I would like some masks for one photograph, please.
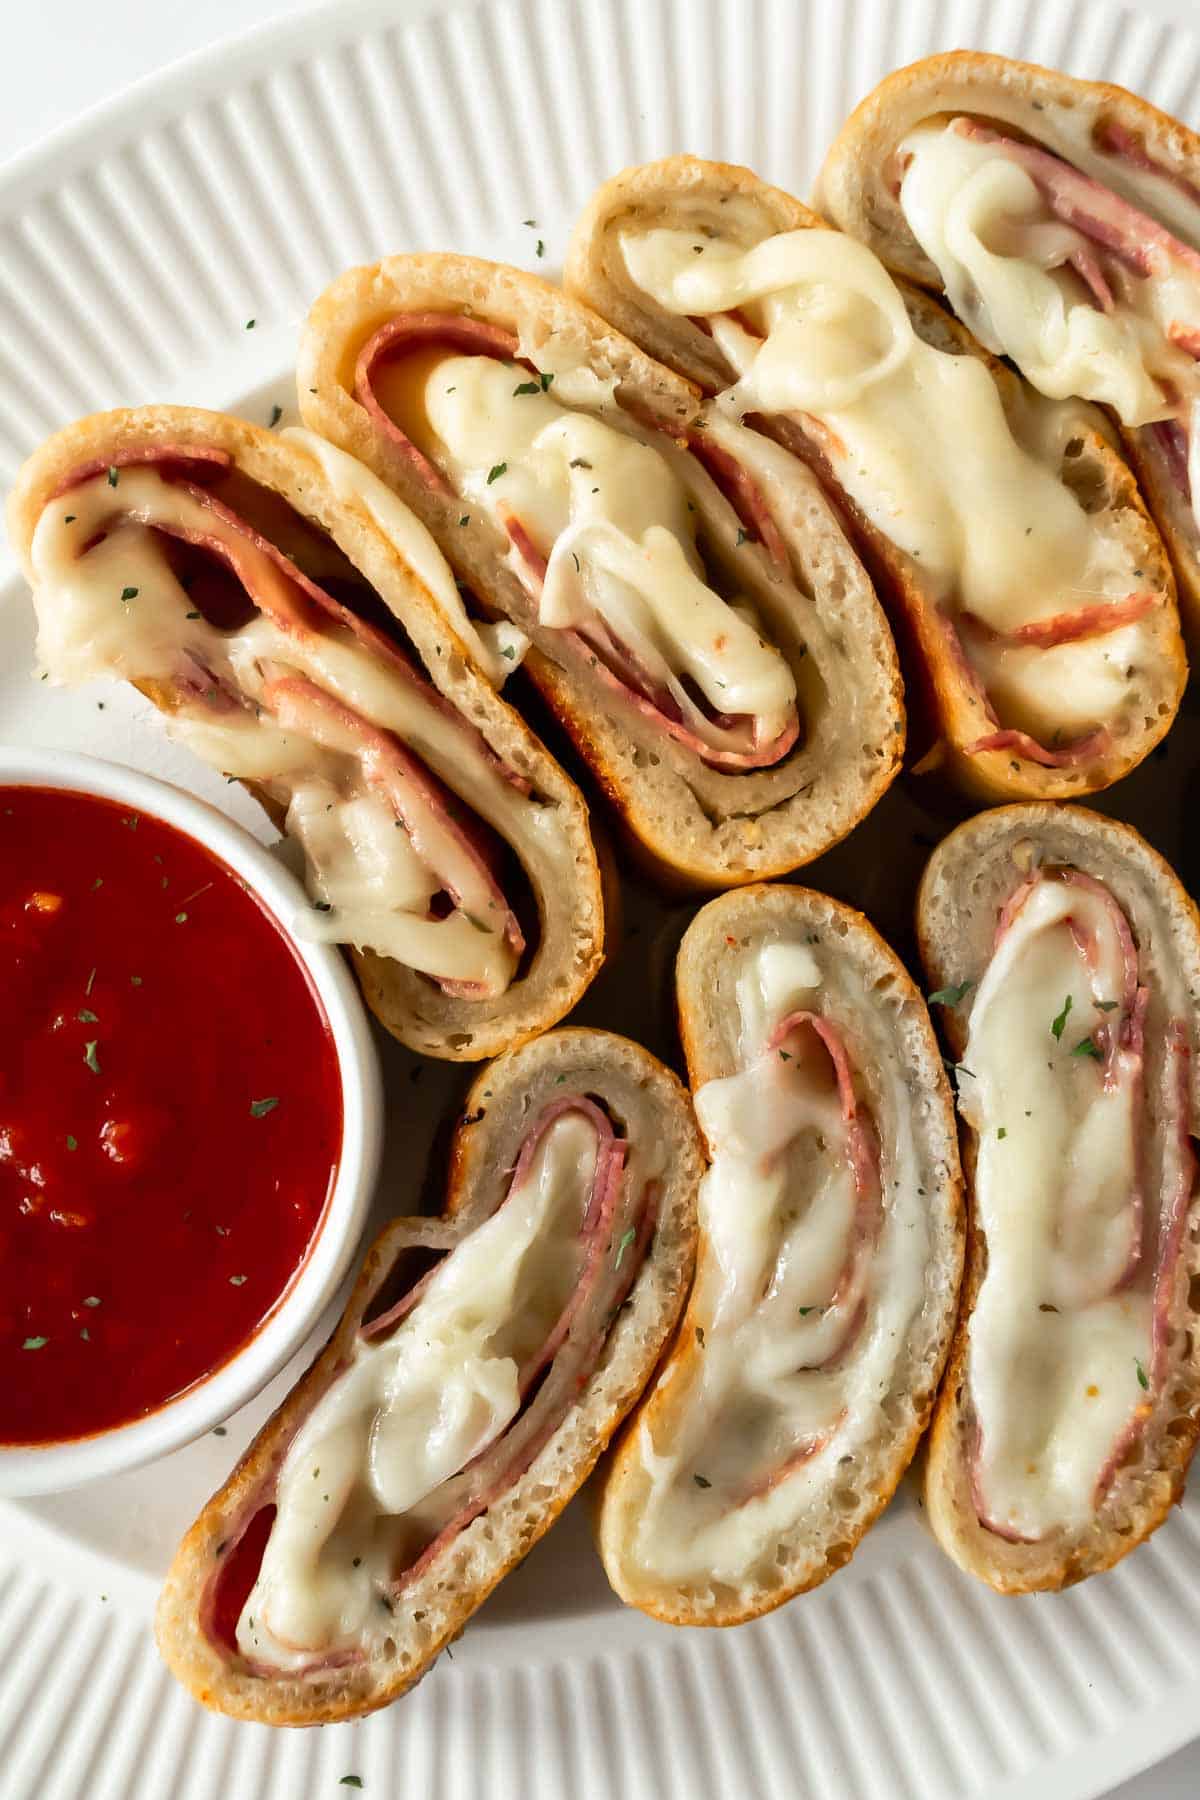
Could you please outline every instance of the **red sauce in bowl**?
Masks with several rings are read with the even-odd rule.
[[[301,1268],[327,1205],[340,1152],[343,1119],[340,1074],[325,1013],[302,964],[272,916],[229,868],[199,843],[153,818],[81,793],[14,786],[0,789],[0,1305],[0,1443],[29,1445],[84,1437],[150,1413],[226,1362],[261,1327]]]

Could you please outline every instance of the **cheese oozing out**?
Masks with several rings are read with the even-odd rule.
[[[869,249],[838,232],[804,228],[750,246],[675,229],[623,230],[619,241],[632,282],[669,312],[704,319],[739,378],[717,401],[735,413],[802,414],[843,487],[871,524],[908,556],[948,610],[967,613],[985,630],[963,635],[966,655],[1002,708],[1003,721],[1036,737],[1106,723],[1128,699],[1127,669],[1136,662],[1145,629],[1138,621],[1046,651],[1011,641],[1012,634],[1036,621],[1126,598],[1137,585],[1128,551],[1092,521],[1059,475],[1061,452],[1041,419],[1006,416],[995,381],[978,358],[939,351],[915,333],[899,290]]]
[[[597,1158],[596,1128],[582,1112],[566,1112],[548,1126],[519,1185],[435,1267],[415,1305],[385,1337],[358,1336],[351,1359],[293,1438],[279,1474],[275,1511],[259,1574],[237,1624],[237,1647],[251,1660],[287,1670],[345,1648],[368,1648],[391,1630],[391,1612],[380,1599],[461,1508],[462,1492],[453,1479],[503,1435],[521,1409],[521,1370],[545,1343],[581,1277],[586,1249],[581,1230]]]
[[[1105,889],[1047,876],[1039,879],[999,938],[973,1000],[959,1083],[959,1107],[979,1138],[974,1188],[977,1222],[987,1244],[986,1269],[970,1320],[967,1377],[978,1433],[973,1485],[980,1518],[1001,1535],[1033,1541],[1054,1530],[1086,1525],[1117,1445],[1135,1419],[1154,1363],[1151,1274],[1139,1264],[1142,1230],[1138,1145],[1142,1130],[1140,1053],[1102,1048],[1119,1041],[1128,1017],[1128,976],[1121,915]]]
[[[543,576],[514,548],[513,565],[537,598],[540,624],[580,633],[605,654],[615,644],[618,672],[633,671],[643,691],[664,693],[695,736],[719,750],[721,718],[753,718],[756,744],[769,744],[789,730],[795,716],[796,682],[782,653],[763,639],[743,603],[735,607],[710,585],[696,545],[695,522],[684,486],[659,449],[600,417],[561,404],[554,390],[497,358],[443,353],[405,360],[376,377],[383,403],[414,442],[431,452],[462,498],[466,515],[476,508],[513,535],[521,534],[546,566]],[[407,361],[419,370],[415,392]]]
[[[428,529],[391,489],[362,462],[304,427],[287,427],[278,435],[317,463],[342,502],[365,514],[388,540],[437,605],[447,623],[463,641],[494,685],[500,687],[522,660],[529,643],[526,634],[508,620],[489,622],[470,619],[452,571]]]
[[[1042,184],[1022,161],[1030,152],[986,131],[975,135],[968,120],[926,123],[906,137],[899,152],[906,161],[899,201],[913,235],[939,271],[952,307],[991,350],[1011,356],[1028,380],[1050,397],[1076,396],[1108,404],[1127,427],[1174,419],[1183,427],[1195,451],[1194,413],[1200,394],[1200,259],[1145,216],[1138,236],[1138,214],[1074,171],[1062,167],[1063,179],[1080,187],[1056,206],[1050,187],[1060,170],[1048,162]],[[1200,479],[1191,480],[1193,502],[1200,505]],[[1115,208],[1112,219],[1105,219],[1106,201]]]
[[[739,1583],[775,1569],[779,1540],[827,1508],[834,1483],[853,1480],[853,1462],[881,1430],[882,1409],[913,1318],[921,1311],[929,1241],[906,1102],[901,1091],[889,1096],[882,1205],[873,1241],[864,1244],[862,1202],[830,1054],[813,1029],[801,1026],[770,1047],[784,1020],[824,1000],[824,1017],[836,1019],[843,977],[824,952],[781,935],[737,953],[734,981],[738,1023],[737,1071],[699,1087],[694,1100],[712,1161],[700,1189],[700,1224],[707,1244],[689,1314],[696,1347],[669,1366],[637,1436],[637,1453],[649,1482],[628,1549],[631,1566],[651,1581]]]
[[[114,487],[101,475],[45,506],[31,546],[40,663],[56,682],[76,684],[100,677],[170,684],[178,702],[165,720],[169,734],[228,775],[258,782],[287,810],[287,827],[305,851],[310,891],[322,909],[296,924],[309,935],[374,950],[465,993],[492,998],[505,992],[518,967],[504,906],[489,872],[422,782],[391,753],[392,738],[508,840],[520,858],[548,854],[568,870],[569,849],[543,807],[508,780],[473,731],[419,681],[399,674],[332,619],[318,630],[282,626],[261,611],[231,630],[209,623],[180,584],[166,550],[171,528],[211,539],[220,524],[199,498],[150,467],[129,466]],[[284,579],[264,551],[241,539],[239,552],[266,596]],[[445,917],[430,916],[430,901],[450,891],[456,900]]]

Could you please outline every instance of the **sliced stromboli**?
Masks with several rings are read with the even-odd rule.
[[[395,1222],[374,1245],[332,1342],[263,1431],[181,1544],[156,1615],[159,1646],[175,1674],[206,1704],[238,1717],[294,1726],[351,1717],[384,1704],[410,1688],[502,1577],[543,1534],[582,1482],[647,1379],[683,1302],[691,1274],[702,1151],[687,1096],[677,1080],[641,1047],[604,1032],[564,1029],[493,1063],[475,1081],[453,1146],[445,1216]]]
[[[860,915],[818,894],[795,887],[757,887],[710,902],[683,937],[677,971],[679,1014],[697,1111],[712,1161],[700,1189],[700,1238],[696,1282],[672,1349],[648,1395],[627,1424],[605,1476],[597,1532],[606,1571],[620,1597],[670,1623],[724,1625],[758,1616],[824,1579],[845,1561],[894,1491],[928,1418],[952,1332],[962,1261],[961,1179],[950,1094],[924,1003],[899,961]]]
[[[1200,1228],[1192,1138],[1200,1111],[1196,1065],[1200,930],[1195,907],[1163,860],[1130,828],[1083,809],[1025,806],[986,813],[957,828],[934,852],[917,905],[921,950],[958,1066],[959,1109],[966,1124],[971,1220],[963,1310],[934,1423],[926,1479],[927,1513],[941,1544],[958,1563],[1003,1592],[1056,1589],[1111,1565],[1154,1530],[1180,1495],[1200,1424],[1200,1339],[1197,1316]]]
[[[887,77],[854,112],[830,151],[821,179],[821,207],[905,275],[941,291],[983,344],[1012,358],[1030,382],[1048,395],[1079,395],[1109,406],[1119,420],[1132,461],[1176,563],[1190,631],[1200,629],[1200,136],[1128,91],[992,55],[960,52],[926,59]]]
[[[429,534],[369,472],[302,433],[276,434],[197,409],[153,407],[89,418],[51,438],[23,468],[9,505],[10,532],[35,593],[40,661],[53,679],[72,683],[108,675],[132,680],[166,715],[168,732],[218,769],[247,782],[304,850],[314,910],[303,931],[352,945],[363,990],[382,1023],[414,1049],[445,1058],[483,1058],[556,1022],[582,994],[604,954],[599,875],[581,795],[480,671],[516,657],[520,641],[509,626],[475,628]]]
[[[696,883],[727,885],[798,866],[840,840],[876,801],[897,771],[903,746],[903,711],[894,648],[868,579],[814,480],[760,439],[729,421],[700,419],[696,392],[552,286],[520,272],[462,256],[402,256],[342,276],[314,305],[302,345],[297,389],[306,423],[379,473],[425,521],[466,585],[533,639],[525,667],[633,832],[657,863]]]
[[[870,251],[746,169],[679,157],[627,171],[600,189],[577,224],[567,262],[567,285],[648,349],[714,397],[708,413],[748,421],[814,467],[843,509],[911,658],[938,739],[937,758],[961,787],[984,799],[1069,797],[1104,788],[1139,762],[1170,727],[1187,677],[1170,567],[1129,471],[1108,440],[1104,414],[1081,403],[1052,407],[984,351],[922,291],[894,283]]]

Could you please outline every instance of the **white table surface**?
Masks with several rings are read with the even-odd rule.
[[[311,10],[294,0],[108,0],[98,9],[94,0],[19,0],[4,9],[6,79],[0,97],[0,163],[36,143],[41,137],[142,76],[159,70],[182,56],[269,21]],[[1162,1764],[1113,1791],[1110,1800],[1196,1800],[1200,1793],[1200,1738]]]

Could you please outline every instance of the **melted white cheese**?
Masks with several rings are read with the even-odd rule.
[[[1021,1537],[1036,1538],[1055,1528],[1084,1526],[1094,1510],[1097,1483],[1121,1433],[1144,1397],[1137,1370],[1151,1371],[1151,1298],[1141,1281],[1115,1292],[1127,1264],[1133,1227],[1129,1204],[1137,1180],[1135,1090],[1128,1078],[1106,1090],[1102,1063],[1078,1048],[1107,1020],[1116,1020],[1125,982],[1120,946],[1109,911],[1096,895],[1054,879],[1041,880],[1001,939],[975,994],[959,1083],[959,1107],[979,1136],[974,1204],[987,1245],[987,1268],[970,1322],[968,1381],[980,1433],[978,1491],[988,1521]],[[1096,939],[1097,966],[1089,971],[1070,934],[1072,917]]]
[[[437,979],[470,983],[489,996],[505,992],[517,965],[490,887],[464,845],[415,791],[406,801],[416,844],[390,804],[391,847],[376,828],[367,847],[361,800],[375,796],[369,815],[379,822],[378,762],[354,733],[297,700],[274,698],[276,683],[301,676],[408,747],[522,854],[538,847],[569,871],[569,850],[545,809],[508,783],[468,727],[436,704],[420,683],[399,677],[336,624],[318,634],[285,631],[260,614],[235,631],[219,630],[200,615],[172,572],[154,521],[167,521],[211,535],[215,522],[203,504],[150,469],[123,469],[115,490],[101,475],[45,507],[32,543],[40,661],[55,681],[74,684],[102,676],[176,684],[183,678],[196,691],[167,716],[167,730],[227,774],[263,782],[284,806],[309,863],[310,891],[332,910],[302,922],[309,934],[373,949]],[[460,908],[444,920],[425,917],[431,898],[449,885],[460,895]],[[266,592],[282,578],[264,553],[242,546]],[[246,707],[220,709],[220,683],[237,686]],[[78,550],[115,518],[119,521],[83,556]]]
[[[1097,636],[1052,646],[1020,645],[980,637],[972,640],[968,654],[1000,719],[1008,726],[1039,736],[1045,731],[1048,745],[1083,735],[1099,720],[1111,719],[1129,699],[1129,671],[1136,668],[1144,639],[1140,625],[1135,622]]]
[[[416,516],[365,464],[308,430],[294,425],[280,433],[281,438],[304,452],[317,463],[342,502],[372,520],[427,591],[448,624],[462,640],[493,684],[498,687],[521,661],[528,646],[528,636],[507,619],[491,623],[472,621],[467,614],[453,573],[429,531]]]
[[[777,736],[787,724],[797,693],[786,659],[706,583],[684,487],[659,451],[594,416],[565,409],[550,391],[520,392],[523,372],[493,358],[453,356],[438,361],[424,383],[424,408],[444,451],[441,459],[460,494],[502,524],[512,515],[548,563],[539,598],[540,622],[566,630],[598,617],[654,678],[689,709],[680,677],[690,677],[716,712],[757,716],[764,740]]]
[[[400,1567],[448,1522],[438,1490],[505,1430],[519,1411],[519,1366],[539,1349],[571,1296],[583,1263],[580,1229],[595,1167],[596,1130],[583,1115],[568,1112],[549,1126],[520,1186],[437,1266],[414,1309],[380,1342],[357,1340],[351,1361],[301,1427],[288,1451],[278,1481],[277,1510],[258,1577],[238,1623],[238,1646],[248,1657],[286,1669],[346,1645],[361,1646],[387,1635],[390,1617],[380,1600]]]
[[[1200,274],[1177,261],[1149,280],[1130,272],[1108,313],[1081,294],[1079,279],[1065,267],[1072,252],[1086,251],[1092,240],[1055,216],[1029,173],[1004,155],[1003,145],[966,137],[946,125],[920,127],[901,144],[901,154],[910,158],[900,189],[900,204],[914,236],[939,271],[952,306],[988,348],[1009,355],[1033,384],[1052,398],[1073,395],[1110,404],[1127,426],[1178,415],[1168,388],[1186,394],[1188,411],[1199,380],[1194,359],[1170,342],[1167,331],[1172,323],[1200,331]]]
[[[622,233],[621,244],[631,279],[668,312],[711,319],[714,336],[741,377],[719,403],[738,412],[801,412],[821,426],[819,441],[845,490],[878,529],[915,560],[935,590],[1001,633],[1085,604],[1126,596],[1135,585],[1124,551],[1097,531],[1057,473],[1015,437],[990,372],[974,357],[940,352],[915,335],[898,289],[867,247],[831,230],[800,230],[764,240],[749,249],[715,238],[698,246],[694,233],[657,229]],[[1059,712],[1014,666],[1010,677],[1038,731],[1057,728]],[[1116,690],[1092,686],[1093,697],[1111,712]],[[754,334],[724,316],[733,308],[753,320]]]
[[[699,1088],[694,1102],[712,1157],[700,1191],[700,1221],[709,1246],[689,1318],[698,1331],[696,1358],[668,1372],[662,1431],[643,1421],[637,1447],[650,1482],[628,1553],[651,1580],[740,1582],[772,1565],[780,1537],[828,1501],[830,1488],[881,1425],[880,1409],[913,1319],[922,1307],[928,1235],[905,1099],[889,1107],[884,1225],[872,1257],[865,1319],[847,1354],[825,1369],[848,1324],[835,1292],[850,1257],[855,1227],[856,1193],[840,1106],[827,1055],[806,1032],[790,1037],[788,1058],[764,1048],[775,1027],[794,1010],[814,1010],[822,986],[835,1019],[839,986],[835,968],[823,970],[824,953],[785,939],[765,942],[740,955],[736,979],[738,1070]],[[788,1460],[813,1441],[820,1447],[788,1472]]]

